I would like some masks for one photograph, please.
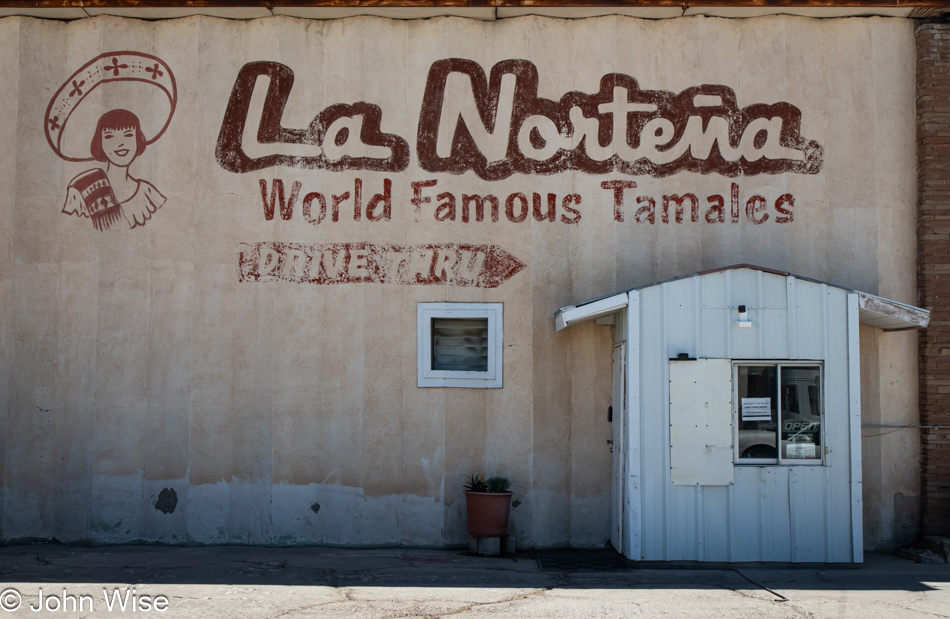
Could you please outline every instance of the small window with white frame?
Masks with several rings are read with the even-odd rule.
[[[419,303],[417,311],[418,363],[418,387],[502,388],[503,303]]]
[[[823,391],[822,364],[817,362],[743,362],[734,364],[735,414],[735,460],[736,464],[821,464],[823,460]]]

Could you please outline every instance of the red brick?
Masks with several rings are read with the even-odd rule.
[[[918,158],[918,284],[919,304],[932,310],[930,326],[919,334],[919,401],[921,425],[950,425],[950,292],[950,133],[950,48],[950,25],[933,23],[920,26],[917,31],[917,136]],[[950,535],[950,431],[923,429],[921,436],[922,527],[926,535]]]

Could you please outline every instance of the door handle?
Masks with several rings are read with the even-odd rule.
[[[612,406],[609,406],[608,409],[608,422],[612,422],[613,416],[613,410]]]

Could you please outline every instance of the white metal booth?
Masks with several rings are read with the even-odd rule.
[[[555,316],[558,330],[589,319],[615,325],[613,376],[613,445],[611,542],[625,557],[635,560],[706,561],[859,562],[863,561],[860,423],[859,322],[890,331],[926,327],[930,316],[926,310],[810,279],[750,265],[737,265],[642,287],[560,309]]]

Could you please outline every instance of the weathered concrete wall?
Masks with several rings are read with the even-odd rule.
[[[862,432],[863,484],[863,509],[866,548],[887,551],[912,543],[920,531],[920,470],[917,461],[920,450],[919,432],[883,427],[867,427]],[[870,426],[914,426],[919,415],[917,392],[908,386],[917,377],[910,351],[916,350],[916,334],[904,332],[888,333],[863,325],[860,330],[862,403],[862,424]]]
[[[278,18],[247,22],[198,18],[152,23],[104,17],[64,24],[17,17],[0,20],[0,102],[4,115],[0,161],[0,411],[4,442],[2,536],[119,542],[134,540],[213,543],[453,545],[465,540],[462,478],[474,471],[507,474],[520,502],[513,512],[520,544],[598,546],[608,537],[611,329],[587,324],[556,335],[552,312],[563,305],[639,284],[732,263],[754,263],[914,302],[914,201],[913,30],[910,21],[880,19],[816,20],[778,17],[735,21],[697,18],[653,22],[619,17],[573,21],[527,18],[488,23],[449,18],[412,22],[365,18],[326,22]],[[543,136],[503,136],[498,157],[490,138],[452,139],[454,124],[423,113],[439,96],[424,96],[433,64],[450,59],[471,59],[487,75],[499,61],[525,60],[537,69],[539,102],[530,97],[530,66],[519,62],[514,118],[547,115],[561,125],[560,151],[546,160],[523,155],[548,146]],[[504,387],[498,390],[416,387],[416,304],[431,301],[504,302]],[[119,148],[107,162],[66,161],[67,152],[88,151],[101,113],[135,107],[150,140],[167,117],[169,73],[173,71],[178,95],[167,131],[135,156],[127,172],[149,184],[123,194]],[[607,111],[637,100],[625,144],[636,147],[647,103],[669,116],[672,130],[652,127],[656,143],[682,141],[689,111],[722,119],[732,140],[703,151],[702,136],[672,163],[656,149],[626,155]],[[298,132],[258,131],[256,115],[243,127],[231,115],[254,90],[240,87],[241,70],[256,61],[280,62],[294,72],[280,126]],[[66,200],[71,180],[97,167],[105,169],[126,217],[139,212],[146,225],[117,224],[100,232]],[[467,280],[457,265],[441,275],[432,252],[394,249],[449,244],[492,245],[524,265],[506,281],[498,269]],[[353,243],[370,243],[387,256],[365,270],[358,255],[348,275],[302,274],[288,261],[294,250],[338,252]],[[908,400],[916,375],[913,347],[882,345],[875,358],[897,374],[863,387],[884,402]],[[315,154],[333,104],[377,105],[381,119],[322,143],[324,149],[351,148],[351,159],[319,159]],[[569,91],[591,95],[601,89],[602,99],[573,95],[601,137],[572,145],[567,106],[554,106]],[[896,481],[915,476],[918,454],[901,444],[889,452],[898,469],[866,503],[890,502]],[[289,201],[295,181],[301,185],[290,216],[265,216],[260,183],[269,199],[278,178]],[[461,212],[465,193],[499,197],[498,221]],[[372,222],[368,202],[391,180],[391,215]],[[236,156],[241,149],[252,158],[285,154],[282,164],[254,168]],[[696,195],[696,218],[687,199],[681,218],[666,196]],[[285,253],[276,272],[257,261],[269,248]],[[524,193],[526,217],[505,209],[508,196]],[[317,191],[329,204],[324,218],[314,197],[308,222],[302,202]],[[464,75],[444,100],[466,105]],[[353,215],[357,178],[364,194],[359,219]],[[502,114],[489,97],[482,109],[486,119]],[[546,219],[548,193],[557,195],[553,222]],[[120,74],[136,80],[88,87]],[[470,144],[493,162],[480,169]],[[635,181],[628,189],[603,188],[609,181]],[[444,204],[451,193],[459,203],[453,218]],[[357,135],[384,150],[359,150]],[[332,199],[346,193],[337,222]],[[96,75],[75,73],[92,60]]]

